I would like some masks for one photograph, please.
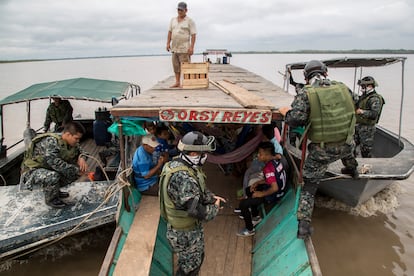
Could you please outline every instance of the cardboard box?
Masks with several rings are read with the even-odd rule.
[[[209,85],[208,70],[209,72],[209,63],[205,62],[206,63],[191,63],[185,62],[181,64],[182,84],[183,89],[188,89],[207,88]]]

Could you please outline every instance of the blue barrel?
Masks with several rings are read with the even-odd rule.
[[[227,56],[223,56],[223,64],[227,64]]]
[[[96,145],[100,146],[104,146],[105,145],[111,141],[111,135],[107,130],[108,128],[111,124],[112,123],[110,119],[110,113],[109,111],[105,109],[105,110],[98,109],[95,113],[95,120],[93,123],[93,132],[94,138]]]

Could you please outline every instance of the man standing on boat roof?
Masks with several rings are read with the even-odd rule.
[[[372,151],[374,143],[374,138],[376,129],[376,125],[380,118],[382,108],[385,102],[382,96],[376,92],[375,87],[378,85],[374,78],[370,76],[367,76],[358,81],[358,85],[361,87],[362,95],[356,104],[356,124],[355,137],[356,145],[360,145],[360,149],[362,157],[368,158],[372,158]]]
[[[191,56],[194,52],[194,47],[196,39],[196,26],[193,20],[186,15],[187,11],[187,4],[184,2],[179,2],[177,8],[178,16],[171,19],[169,26],[166,48],[166,50],[172,52],[172,62],[175,75],[175,84],[170,87],[172,88],[176,88],[180,87],[181,67],[182,62],[191,62]]]
[[[314,205],[314,198],[320,181],[324,176],[329,164],[341,158],[345,168],[342,169],[342,173],[347,173],[356,178],[358,177],[357,165],[358,164],[353,155],[354,145],[353,137],[355,129],[355,116],[354,103],[347,86],[340,82],[332,81],[327,78],[327,66],[318,60],[312,60],[307,63],[304,69],[306,84],[303,89],[303,93],[299,93],[295,98],[290,107],[283,107],[278,110],[285,117],[285,121],[290,127],[307,126],[305,131],[310,139],[310,143],[308,146],[308,154],[305,161],[303,171],[304,185],[301,192],[297,216],[299,221],[298,230],[298,238],[304,239],[312,234],[313,230],[310,224]]]
[[[201,167],[205,162],[207,158],[206,152],[211,152],[215,150],[215,139],[212,135],[208,137],[197,131],[186,133],[179,142],[177,148],[181,151],[180,156],[165,164],[160,179],[160,209],[161,215],[167,222],[168,227],[166,235],[173,249],[178,255],[178,269],[176,275],[198,275],[200,269],[204,258],[204,233],[202,222],[211,220],[218,214],[220,207],[220,202],[226,202],[223,198],[215,195],[208,190],[206,186],[206,177]]]
[[[57,96],[52,96],[53,101],[49,106],[47,110],[46,117],[44,124],[44,132],[48,132],[51,123],[55,123],[54,132],[58,132],[62,130],[64,126],[64,124],[73,120],[72,113],[73,115],[73,108],[68,100],[64,100]]]
[[[24,183],[27,189],[32,190],[34,185],[39,185],[43,188],[46,204],[54,208],[62,208],[67,205],[61,199],[70,196],[67,192],[60,191],[60,187],[66,186],[79,178],[81,174],[86,173],[88,169],[86,158],[83,154],[85,152],[79,147],[79,142],[85,132],[84,128],[80,123],[71,121],[65,125],[62,134],[51,133],[47,133],[36,136],[25,153],[22,168],[21,183]]]

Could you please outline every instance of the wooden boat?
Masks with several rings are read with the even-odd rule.
[[[90,181],[87,176],[83,176],[66,188],[70,195],[68,199],[69,205],[62,209],[53,209],[45,204],[43,192],[38,189],[31,191],[20,189],[19,182],[20,166],[23,158],[24,148],[23,139],[9,147],[3,146],[3,156],[0,160],[0,176],[5,185],[0,187],[0,201],[2,206],[0,213],[0,261],[21,256],[63,237],[114,222],[117,208],[118,194],[116,193],[111,197],[107,197],[108,188],[113,188],[114,178],[119,162],[114,161],[104,169],[111,178],[107,181]],[[3,115],[6,106],[22,103],[26,103],[27,117],[27,126],[31,126],[31,105],[38,100],[49,99],[52,95],[57,96],[74,101],[87,101],[91,104],[95,102],[109,107],[113,99],[117,100],[130,97],[138,92],[139,87],[128,83],[103,80],[79,78],[38,84],[29,87],[0,101],[2,124],[1,133],[4,134],[3,124],[6,119]],[[91,156],[88,160],[89,168],[93,170],[98,164],[97,154],[106,147],[96,145],[93,135],[93,119],[82,117],[79,121],[85,126],[87,133],[80,144]]]
[[[291,103],[292,97],[270,82],[244,69],[229,65],[211,64],[209,70],[210,86],[203,89],[172,89],[168,87],[174,82],[173,78],[166,79],[138,96],[117,105],[111,109],[111,113],[119,124],[119,133],[123,133],[121,119],[131,118],[167,122],[171,124],[186,122],[196,124],[200,127],[215,125],[248,125],[267,124],[272,120],[281,120],[277,108]],[[255,239],[236,237],[236,233],[245,223],[233,214],[233,208],[226,208],[212,221],[205,225],[206,255],[200,275],[321,275],[310,237],[304,241],[297,238],[297,219],[296,214],[300,185],[296,185],[298,172],[296,170],[291,181],[292,188],[279,204],[269,211],[263,213],[264,219],[256,229]],[[174,262],[173,253],[166,237],[166,224],[159,214],[159,203],[157,197],[141,196],[133,186],[123,189],[122,202],[116,229],[99,275],[174,275]],[[207,184],[210,190],[217,194],[228,198],[230,207],[237,207],[236,190],[240,188],[240,178],[224,175],[218,165],[206,164]],[[128,139],[121,139],[121,148],[128,149],[121,152],[121,166],[125,170],[131,163],[128,144],[123,142]],[[198,72],[192,72],[195,80]]]
[[[355,77],[364,75],[362,71],[365,67],[384,66],[396,63],[402,63],[401,104],[398,135],[382,127],[377,125],[377,127],[374,141],[373,158],[367,158],[357,157],[360,171],[359,179],[355,180],[340,173],[340,169],[343,167],[340,160],[330,165],[325,179],[320,183],[319,190],[322,193],[339,200],[353,207],[364,202],[388,186],[396,180],[401,180],[406,179],[410,176],[414,169],[414,147],[412,143],[401,136],[401,128],[402,104],[404,100],[404,67],[405,57],[382,57],[378,58],[343,58],[324,60],[322,61],[330,68],[354,68],[354,92],[357,79]],[[286,64],[286,77],[289,74],[288,69],[295,70],[302,70],[306,64],[305,62]],[[288,148],[299,161],[302,155],[300,151],[288,145]],[[287,90],[288,84],[288,76],[284,86]]]

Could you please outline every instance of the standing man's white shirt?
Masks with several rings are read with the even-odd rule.
[[[175,53],[187,53],[190,47],[190,42],[191,36],[196,34],[196,26],[193,20],[187,16],[179,22],[177,17],[172,18],[170,22],[169,29],[171,33],[172,37],[171,42],[171,51]]]

